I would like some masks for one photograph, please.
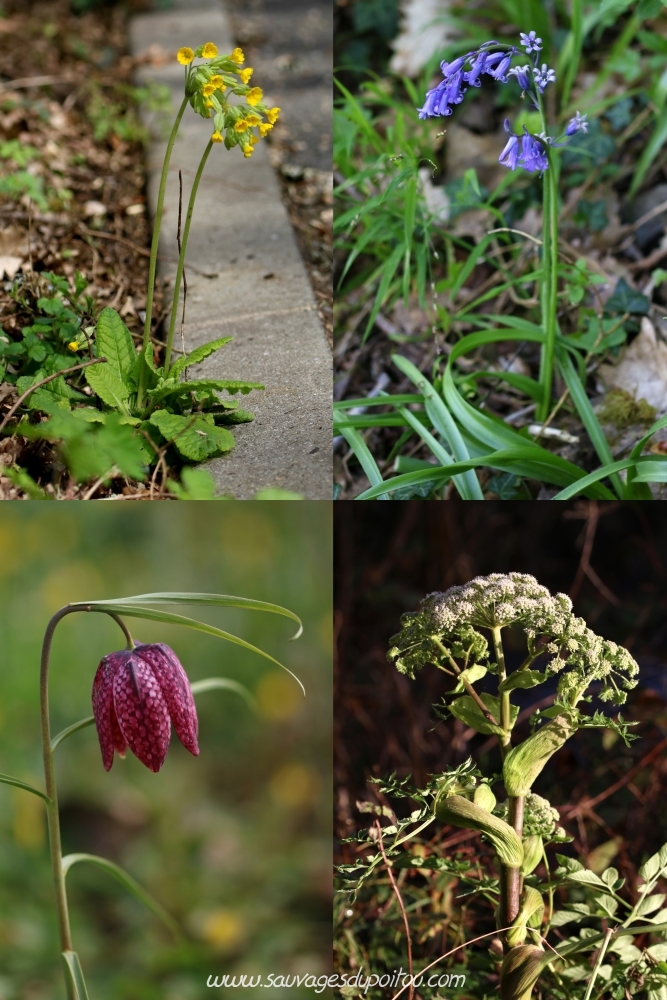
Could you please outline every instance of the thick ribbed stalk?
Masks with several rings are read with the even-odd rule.
[[[175,280],[171,314],[164,359],[164,373],[166,378],[168,373],[173,340],[177,316],[180,289],[184,266],[191,221],[199,183],[208,157],[214,143],[210,139],[197,170],[190,196],[183,235],[182,244],[178,262],[177,272]]]
[[[511,723],[510,704],[510,696],[509,692],[502,692],[500,695],[500,726],[506,732],[505,736],[499,738],[503,761],[511,745],[510,730]],[[507,677],[501,634],[501,628],[496,626],[492,628],[493,643],[498,667],[498,677],[500,685]]]
[[[159,189],[155,216],[149,268],[143,346],[144,353],[150,341],[152,314],[157,258],[159,239],[170,159],[180,122],[187,106],[189,98],[186,94],[178,111],[167,145],[162,171]],[[145,391],[146,377],[146,364],[142,356],[137,397],[137,406],[141,407]]]

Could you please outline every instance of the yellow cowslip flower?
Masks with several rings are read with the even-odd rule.
[[[204,46],[202,52],[203,57],[209,59],[217,57],[218,51],[217,46],[212,42],[207,42]]]
[[[246,145],[241,147],[245,158],[249,158],[252,154],[253,150],[253,146],[251,145]]]
[[[278,118],[280,113],[281,109],[277,107],[274,107],[267,112],[267,118],[272,126]]]
[[[250,142],[252,146],[253,145],[257,144],[260,140],[260,138],[256,136],[252,135],[250,138]]]
[[[213,85],[217,89],[226,90],[223,77],[220,75],[215,75],[210,79],[210,84]]]
[[[210,97],[215,91],[217,89],[216,86],[211,83],[204,85],[202,89],[202,93],[204,97]]]
[[[68,344],[68,349],[73,352],[75,352],[79,349],[79,345],[77,341],[73,341]]]
[[[258,87],[253,87],[245,97],[245,101],[250,105],[253,106],[257,104],[262,100],[263,96],[263,91]]]
[[[273,128],[273,125],[269,123],[259,123],[259,130],[262,137],[265,137],[268,132]]]
[[[230,56],[230,60],[240,65],[244,62],[245,59],[243,51],[240,47],[236,47],[233,51]]]
[[[240,119],[235,123],[234,128],[236,132],[242,133],[246,131],[249,127],[248,122],[244,119]]]
[[[211,139],[211,141],[215,143],[219,143],[223,142],[223,138],[222,134],[218,131],[217,130],[212,134]]]
[[[251,113],[246,116],[246,120],[250,126],[255,126],[261,122],[261,118],[255,113]]]
[[[247,85],[253,73],[253,68],[247,68],[239,71],[238,75],[241,80],[243,84]]]
[[[182,65],[189,65],[193,61],[194,57],[194,51],[189,47],[183,47],[178,50],[177,54],[177,58],[178,62]]]
[[[207,99],[206,101],[205,99],[205,107],[209,108],[213,108],[215,106],[213,102],[211,100]]]

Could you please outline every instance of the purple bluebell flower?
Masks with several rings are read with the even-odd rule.
[[[476,55],[472,64],[471,69],[463,74],[465,80],[469,85],[478,87],[481,86],[481,75],[484,71],[489,56],[487,52],[479,51]]]
[[[468,59],[476,53],[473,52],[469,52],[465,55],[459,57],[450,63],[443,61],[440,65],[443,76],[446,80],[451,78],[461,70]]]
[[[418,110],[420,119],[436,116],[447,116],[452,114],[452,109],[448,107],[447,101],[449,89],[449,81],[444,79],[436,88],[432,89],[427,92],[424,106]]]
[[[505,130],[510,136],[499,158],[499,163],[506,166],[511,169],[516,170],[519,152],[519,140],[517,135],[511,132],[509,120],[505,118],[504,126]]]
[[[512,49],[502,55],[502,57],[495,68],[489,68],[487,63],[486,73],[491,76],[499,82],[507,82],[507,75],[511,62],[512,56],[515,54],[516,50]]]
[[[463,100],[463,96],[468,89],[461,86],[464,75],[460,70],[450,79],[447,99],[449,104],[460,104]]]
[[[586,114],[582,115],[577,111],[575,117],[569,121],[565,131],[565,136],[570,136],[581,130],[587,134],[588,127],[587,116]]]
[[[542,64],[541,70],[537,67],[533,69],[534,79],[535,84],[541,95],[544,91],[548,83],[556,81],[556,75],[554,69],[549,69],[546,64]]]
[[[530,76],[531,65],[527,64],[523,66],[513,68],[508,71],[508,76],[514,75],[516,78],[523,92],[529,89],[531,83]]]
[[[521,151],[520,166],[530,172],[543,171],[549,168],[548,160],[544,149],[542,145],[534,136],[527,132],[524,125],[524,133],[521,139]]]
[[[541,51],[542,45],[542,39],[537,37],[535,31],[530,31],[529,35],[522,32],[520,34],[521,45],[526,49],[527,54]]]

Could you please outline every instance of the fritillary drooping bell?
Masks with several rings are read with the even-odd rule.
[[[199,754],[197,739],[198,723],[194,700],[188,678],[175,653],[165,643],[137,644],[135,649],[118,651],[105,656],[100,663],[94,680],[92,695],[93,709],[105,770],[111,770],[115,750],[124,758],[128,746],[138,759],[153,772],[158,772],[164,763],[169,746],[172,724],[183,746],[195,756]]]

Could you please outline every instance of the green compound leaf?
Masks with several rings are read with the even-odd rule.
[[[172,933],[177,940],[181,939],[181,932],[176,921],[133,877],[118,865],[102,857],[84,853],[78,853],[66,856],[62,860],[63,871],[65,875],[73,865],[79,862],[89,862],[101,868],[114,878],[158,917]]]
[[[48,803],[51,801],[46,794],[23,781],[10,775],[0,774],[0,783],[7,784],[30,792],[40,797]]]
[[[518,688],[525,689],[531,688],[541,683],[546,679],[544,674],[539,671],[531,670],[524,670],[522,671],[516,671],[500,683],[498,690],[502,693]]]
[[[128,413],[127,403],[130,393],[129,387],[122,380],[118,373],[108,364],[93,365],[85,369],[85,379],[99,398],[109,406],[124,413]]]
[[[130,332],[123,322],[119,314],[113,308],[107,307],[100,313],[96,329],[96,340],[98,356],[107,358],[107,365],[93,367],[104,367],[112,371],[121,381],[125,381],[125,377],[133,367],[137,356]]]
[[[229,430],[215,425],[212,417],[201,415],[195,417],[172,414],[165,410],[158,410],[150,416],[150,422],[156,426],[167,440],[172,442],[181,455],[192,461],[198,462],[231,450],[235,444],[233,436]]]
[[[468,726],[483,734],[505,735],[505,731],[501,727],[490,722],[482,713],[476,702],[469,696],[464,696],[454,701],[449,707],[450,712]],[[488,694],[481,694],[481,700],[496,720],[500,718],[500,699]],[[518,706],[511,705],[510,728],[514,725],[519,711]]]
[[[176,379],[189,367],[202,361],[207,357],[233,340],[233,337],[224,337],[212,341],[198,347],[188,355],[180,358],[173,364],[169,370],[168,377]]]
[[[66,951],[62,953],[62,956],[68,990],[68,997],[72,1000],[89,1000],[88,994],[83,974],[77,953],[70,951]]]

